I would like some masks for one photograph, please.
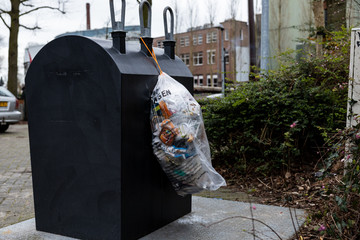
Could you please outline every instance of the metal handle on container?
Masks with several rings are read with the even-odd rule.
[[[164,53],[171,59],[175,59],[175,46],[176,42],[174,40],[174,17],[173,10],[168,6],[164,8],[163,14],[164,24],[165,36],[165,40],[163,41],[164,49]],[[167,11],[169,11],[170,15],[170,33],[168,27]]]
[[[121,20],[120,22],[115,20],[114,0],[109,0],[110,6],[110,10],[112,25],[112,32],[111,32],[113,43],[113,47],[119,51],[120,53],[125,54],[126,52],[125,40],[126,36],[126,32],[124,31],[125,27],[125,17],[126,1],[122,0],[121,16]]]
[[[151,6],[149,2],[145,0],[144,0],[140,3],[139,8],[140,23],[141,31],[141,36],[144,37],[151,37]],[[145,27],[143,12],[144,4],[146,4],[148,8],[148,13],[147,26]]]
[[[113,0],[109,0],[110,2],[110,11],[111,15],[112,27],[113,31],[124,31],[125,15],[126,2],[125,0],[121,0],[122,4],[121,13],[121,20],[120,22],[115,20],[115,13],[114,6],[114,2]]]
[[[174,40],[174,17],[173,10],[168,6],[164,8],[163,15],[164,22],[165,36],[165,40]],[[170,31],[169,33],[168,26],[167,15],[167,11],[169,11],[170,15]]]

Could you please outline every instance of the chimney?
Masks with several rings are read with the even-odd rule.
[[[86,3],[86,29],[89,30],[91,29],[90,20],[90,3]]]

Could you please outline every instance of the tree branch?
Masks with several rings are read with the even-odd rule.
[[[65,12],[58,8],[47,6],[42,6],[40,7],[34,8],[26,12],[21,13],[19,16],[20,17],[22,16],[38,10],[43,9],[47,9],[56,10],[62,13],[63,14],[65,14]]]
[[[358,6],[358,8],[360,4],[358,0],[354,0],[354,1]]]
[[[37,26],[31,27],[30,27],[20,24],[19,26],[24,28],[28,30],[32,30],[41,29],[40,27],[36,25]]]
[[[26,7],[34,7],[34,5],[30,3],[31,4],[26,4],[25,2],[21,2],[22,5]]]
[[[6,22],[2,15],[0,13],[0,18],[6,27],[10,30],[10,27]]]
[[[7,11],[0,8],[0,14],[4,13],[9,14],[10,14],[10,11]]]

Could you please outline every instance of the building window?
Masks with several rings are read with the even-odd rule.
[[[224,53],[224,60],[225,64],[229,64],[229,59],[230,61],[229,56],[229,52],[225,50]]]
[[[226,42],[227,41],[229,40],[229,33],[228,29],[225,29],[225,38],[224,36]]]
[[[207,77],[207,86],[212,86],[211,81],[211,75],[208,74]]]
[[[206,43],[211,43],[211,41],[212,33],[210,32],[209,31],[206,35]]]
[[[194,86],[197,86],[198,84],[198,76],[195,75],[194,78]]]
[[[185,46],[189,46],[189,37],[187,35],[185,38]]]
[[[157,47],[160,48],[164,48],[163,43],[163,41],[158,41],[157,43]]]
[[[203,86],[203,75],[199,75],[198,78],[200,87],[201,86]]]
[[[180,46],[183,47],[185,46],[185,40],[182,36],[180,39]]]
[[[213,31],[215,32],[212,32],[212,42],[215,43],[217,42],[217,31]]]
[[[216,87],[218,86],[218,75],[216,74],[214,75],[213,76],[213,86]]]
[[[197,45],[197,36],[195,35],[193,35],[193,45]]]
[[[240,29],[240,33],[239,34],[240,40],[243,40],[243,33],[242,29]]]
[[[198,45],[201,45],[203,41],[203,36],[204,35],[200,34],[198,36]]]
[[[190,64],[190,54],[186,53],[188,54],[182,54],[181,53],[180,58],[184,63],[185,65],[189,66]]]
[[[203,65],[203,53],[201,52],[197,52],[193,54],[193,65],[196,66]]]
[[[207,64],[215,64],[215,60],[216,50],[214,49],[212,50],[207,50]]]

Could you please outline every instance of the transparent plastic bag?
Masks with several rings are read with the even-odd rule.
[[[215,190],[222,186],[226,185],[225,181],[222,176],[215,171],[211,164],[211,159],[210,150],[204,127],[200,106],[186,88],[175,80],[165,73],[161,73],[151,96],[151,110],[152,142],[153,150],[162,168],[168,177],[176,191],[180,195],[193,194],[205,190]]]

